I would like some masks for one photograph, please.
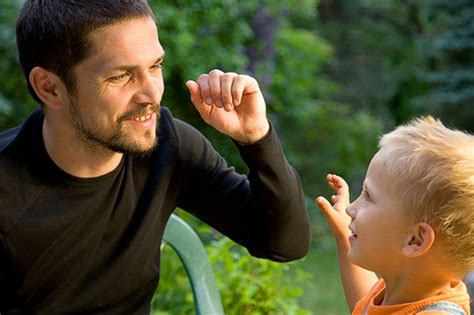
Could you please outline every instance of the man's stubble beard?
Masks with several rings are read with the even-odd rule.
[[[69,103],[70,122],[73,127],[78,140],[86,146],[89,150],[104,154],[117,153],[129,154],[135,156],[139,156],[143,157],[152,153],[158,145],[158,138],[156,134],[156,130],[146,130],[144,136],[148,141],[147,146],[140,145],[137,141],[133,141],[133,137],[123,128],[123,122],[128,119],[145,115],[145,113],[150,113],[150,111],[156,114],[156,129],[158,128],[160,113],[160,104],[150,105],[137,105],[137,108],[131,110],[126,112],[117,119],[116,128],[106,136],[103,127],[93,116],[85,117],[79,108],[79,104],[73,96],[69,96]]]

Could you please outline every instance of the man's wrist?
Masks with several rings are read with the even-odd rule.
[[[249,135],[247,135],[246,139],[242,141],[235,139],[234,140],[240,145],[251,145],[265,140],[266,139],[270,136],[272,131],[271,125],[267,120],[267,124],[266,128],[263,128],[259,131],[253,133]]]

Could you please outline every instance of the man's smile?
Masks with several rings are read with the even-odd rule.
[[[141,122],[148,120],[152,118],[153,114],[154,113],[149,113],[151,114],[147,114],[147,115],[134,118],[133,120],[138,121],[143,121]]]

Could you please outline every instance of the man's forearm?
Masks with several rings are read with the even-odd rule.
[[[258,224],[254,224],[252,233],[255,238],[260,238],[259,247],[255,248],[252,254],[278,261],[286,261],[301,258],[308,252],[310,240],[310,228],[304,196],[298,174],[286,159],[281,146],[274,130],[271,130],[269,136],[262,141],[253,145],[238,146],[242,157],[249,167],[249,178],[254,196],[261,202],[261,209],[257,217]]]

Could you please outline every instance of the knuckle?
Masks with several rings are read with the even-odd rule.
[[[219,75],[223,73],[221,70],[217,69],[214,69],[210,71],[209,74],[210,75]]]
[[[227,82],[232,80],[233,79],[235,75],[234,75],[231,73],[223,73],[222,76],[222,80]]]
[[[202,82],[203,81],[208,80],[209,77],[208,74],[201,74],[197,79],[198,82]]]
[[[223,77],[229,78],[233,78],[238,76],[238,74],[234,72],[229,72],[222,74],[225,76]]]

